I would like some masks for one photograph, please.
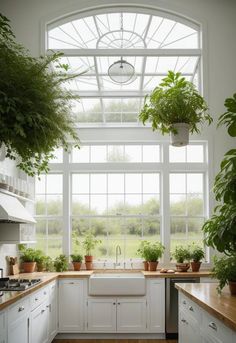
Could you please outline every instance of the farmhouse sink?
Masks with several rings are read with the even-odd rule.
[[[141,273],[95,273],[90,276],[89,281],[89,295],[115,295],[117,296],[122,295],[145,295],[146,290],[145,283],[145,276]]]

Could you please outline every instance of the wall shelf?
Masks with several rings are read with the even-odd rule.
[[[0,193],[6,194],[7,195],[12,196],[18,199],[19,200],[26,202],[36,203],[35,202],[35,200],[25,197],[18,195],[14,193],[8,191],[1,188],[0,189]]]

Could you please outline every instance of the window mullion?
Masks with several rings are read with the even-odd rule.
[[[162,198],[161,205],[162,220],[161,231],[161,236],[162,244],[164,244],[165,248],[165,249],[163,260],[164,264],[168,264],[170,260],[170,215],[169,194],[169,171],[170,173],[169,166],[169,143],[163,143],[163,165],[161,179],[162,177],[161,187],[160,192],[161,190],[161,200]]]
[[[70,166],[69,159],[69,153],[64,150],[63,151],[63,162],[65,169],[64,167],[63,174],[63,226],[63,239],[62,243],[63,253],[69,256],[71,252],[71,244],[72,222],[70,219],[70,214],[71,198],[70,193],[71,195],[70,186],[70,179],[69,164]]]

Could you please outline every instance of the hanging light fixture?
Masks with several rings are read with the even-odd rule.
[[[112,81],[116,83],[122,84],[126,84],[132,82],[134,78],[135,73],[135,69],[133,65],[130,63],[126,61],[121,56],[120,60],[117,61],[110,65],[108,69],[108,74]],[[120,26],[121,34],[121,50],[123,47],[123,14],[122,12],[120,16],[121,28]]]

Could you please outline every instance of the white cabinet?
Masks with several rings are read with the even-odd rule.
[[[164,333],[165,331],[165,280],[163,279],[148,279],[147,282],[147,288],[148,294],[147,298],[148,306],[148,330],[149,332],[160,333]]]
[[[47,302],[45,301],[44,303],[39,306],[31,312],[30,321],[30,342],[33,343],[47,343],[48,341],[48,321],[49,315],[48,317],[49,310],[48,312]]]
[[[7,314],[5,311],[1,311],[0,314],[0,343],[7,343]]]
[[[87,327],[88,331],[101,332],[115,332],[116,330],[116,299],[114,298],[89,298],[87,302]]]
[[[199,328],[198,326],[199,326],[198,322],[192,317],[188,315],[188,313],[183,311],[179,313],[179,342],[184,343],[190,343],[188,342],[195,343],[200,343],[202,340]]]
[[[48,341],[49,343],[52,342],[57,333],[58,320],[57,309],[58,308],[57,303],[57,282],[55,281],[49,285],[49,293],[48,310],[49,319],[48,320]]]
[[[84,297],[83,293],[83,284],[84,284],[83,280],[69,279],[65,280],[60,280],[59,283],[59,332],[79,332],[83,331],[84,327],[84,320],[83,301]]]
[[[117,332],[130,332],[134,333],[141,332],[145,332],[147,324],[146,313],[146,298],[117,298]]]
[[[8,343],[29,343],[29,324],[30,304],[29,297],[26,298],[21,301],[20,301],[15,304],[8,309]]]

